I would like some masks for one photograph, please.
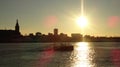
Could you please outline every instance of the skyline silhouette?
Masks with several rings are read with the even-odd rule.
[[[43,33],[40,31],[38,31],[34,33],[29,33],[25,34],[25,35],[20,32],[23,30],[21,30],[18,19],[16,19],[16,23],[14,29],[0,29],[0,33],[1,31],[0,35],[2,32],[6,31],[11,32],[9,31],[14,31],[18,33],[18,35],[25,36],[29,36],[30,35],[35,36],[44,34],[42,35],[56,35],[65,34],[67,36],[71,37],[73,35],[71,34],[76,34],[76,35],[84,37],[85,36],[99,37],[120,37],[120,36],[109,36],[105,35],[103,36],[99,36],[87,35],[88,34],[85,35],[81,33],[70,33],[70,36],[67,34],[63,32],[58,32],[58,28],[53,28],[53,33],[51,32],[46,33],[48,34]]]
[[[84,42],[82,41],[89,42],[112,42],[110,41],[114,42],[118,42],[120,41],[120,37],[112,37],[102,36],[98,36],[84,35],[80,33],[71,33],[71,36],[67,36],[69,35],[63,32],[59,33],[59,29],[58,28],[54,28],[53,31],[53,33],[49,32],[48,34],[45,34],[41,32],[36,32],[35,34],[31,33],[28,34],[30,35],[25,35],[21,34],[20,30],[21,31],[18,19],[16,20],[15,29],[13,30],[0,30],[0,42],[4,43],[5,41],[5,43],[9,42],[7,43],[14,42],[21,42],[19,43],[24,42]]]

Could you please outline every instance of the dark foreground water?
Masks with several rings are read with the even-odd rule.
[[[120,67],[120,42],[79,42],[75,43],[70,43],[75,46],[73,51],[56,51],[52,50],[50,46],[53,43],[0,43],[0,67]]]

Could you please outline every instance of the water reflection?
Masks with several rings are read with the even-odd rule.
[[[75,46],[75,51],[74,51],[72,56],[74,56],[73,63],[74,61],[73,67],[94,67],[95,66],[92,62],[92,61],[94,57],[94,50],[91,49],[93,48],[91,48],[89,43],[85,42],[78,42],[80,43],[76,43]]]

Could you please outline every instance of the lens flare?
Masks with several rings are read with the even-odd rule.
[[[112,28],[117,26],[120,20],[120,18],[117,16],[112,16],[108,18],[108,23],[109,27],[111,27]]]
[[[57,25],[55,24],[59,21],[58,20],[56,16],[47,16],[49,17],[45,17],[44,24],[45,22],[45,27],[48,27],[49,28],[55,25]]]

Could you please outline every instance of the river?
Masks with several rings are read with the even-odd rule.
[[[72,43],[69,43],[75,46],[73,51],[55,51],[49,48],[52,43],[0,43],[0,67],[120,67],[120,42],[76,42]]]

